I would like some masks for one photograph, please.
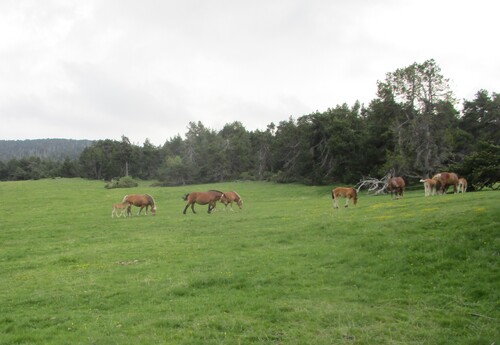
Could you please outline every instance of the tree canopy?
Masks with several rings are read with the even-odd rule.
[[[120,141],[106,139],[94,142],[83,150],[78,159],[67,158],[63,161],[52,161],[33,157],[0,161],[0,180],[31,179],[58,176],[110,180],[129,175],[141,179],[155,179],[165,185],[217,182],[241,179],[268,180],[280,182],[297,182],[309,184],[356,183],[364,176],[384,176],[391,171],[415,181],[439,171],[453,169],[469,179],[474,188],[492,187],[499,180],[500,114],[500,100],[497,93],[490,94],[485,90],[479,90],[473,100],[464,100],[462,113],[456,109],[457,103],[448,82],[433,59],[387,73],[385,80],[377,82],[377,97],[366,107],[358,102],[351,106],[344,104],[323,111],[284,120],[276,124],[270,123],[265,130],[248,131],[239,120],[229,123],[219,130],[210,129],[200,122],[190,122],[184,137],[177,135],[158,147],[146,140],[142,146],[132,144],[124,135]]]

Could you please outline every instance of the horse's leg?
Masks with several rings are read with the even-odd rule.
[[[346,194],[346,201],[345,208],[349,207],[348,206],[349,198]]]
[[[127,216],[130,217],[132,216],[131,207],[130,203],[127,208]]]
[[[338,203],[337,196],[334,195],[334,209],[338,209]]]
[[[192,212],[195,213],[196,213],[194,207],[195,202],[194,201],[191,205]]]
[[[113,208],[111,215],[112,218],[114,218],[115,209]]]
[[[190,204],[188,203],[185,207],[183,211],[183,214],[186,214],[186,211]]]

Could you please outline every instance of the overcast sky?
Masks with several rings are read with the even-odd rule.
[[[377,81],[385,79],[386,73],[431,59],[436,60],[457,98],[472,100],[479,89],[500,93],[499,2],[482,0],[469,1],[411,0],[247,0],[162,0],[0,0],[0,139],[68,138],[73,139],[121,139],[122,134],[141,146],[147,138],[157,146],[179,133],[183,137],[190,121],[199,121],[211,129],[220,130],[225,124],[240,120],[247,130],[266,129],[267,125],[346,103],[351,106],[358,100],[366,105],[375,98]]]

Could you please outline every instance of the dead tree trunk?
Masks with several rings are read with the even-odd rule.
[[[394,175],[393,170],[380,179],[369,177],[363,177],[357,185],[355,186],[358,192],[362,189],[367,189],[367,194],[377,195],[386,193],[387,187],[389,181]]]

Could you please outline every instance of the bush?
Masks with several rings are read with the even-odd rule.
[[[109,189],[118,188],[128,188],[137,187],[138,183],[130,176],[126,176],[121,178],[115,180],[115,179],[112,180],[105,185],[105,188]]]

